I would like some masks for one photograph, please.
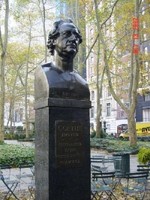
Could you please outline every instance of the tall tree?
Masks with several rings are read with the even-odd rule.
[[[22,4],[19,4],[15,14],[16,14],[17,24],[18,22],[19,31],[21,28],[22,32],[21,33],[23,38],[22,41],[23,42],[28,45],[27,50],[25,53],[26,57],[26,63],[25,63],[23,71],[24,71],[24,75],[25,76],[21,77],[23,86],[24,86],[24,97],[25,115],[25,130],[26,138],[30,137],[29,136],[29,97],[30,99],[29,90],[29,74],[31,63],[31,56],[32,58],[31,48],[33,40],[35,37],[33,36],[35,32],[36,21],[37,17],[37,13],[32,11],[36,10],[35,9],[33,6],[33,4],[28,4],[28,1],[21,1]],[[23,4],[24,6],[21,5]],[[16,31],[18,31],[17,29]]]
[[[98,0],[94,0],[95,15],[97,31],[98,34],[94,43],[97,43],[96,48],[97,49],[96,56],[96,61],[97,59],[96,66],[96,92],[97,96],[96,105],[96,136],[98,137],[102,137],[103,135],[102,128],[102,124],[100,123],[100,119],[102,111],[102,108],[100,102],[100,98],[102,95],[102,91],[104,78],[105,70],[105,65],[100,65],[100,61],[101,59],[101,63],[103,58],[105,59],[106,54],[105,53],[103,46],[101,46],[101,38],[102,28],[107,26],[107,21],[111,18],[114,8],[116,5],[118,1],[115,1],[113,5],[110,10],[109,6],[106,4],[110,2],[104,2],[100,8],[99,5],[100,2],[96,1]],[[106,7],[108,7],[107,13],[106,11]],[[102,12],[99,11],[99,9],[102,9]],[[104,9],[105,13],[103,11]],[[108,14],[105,14],[106,13]]]
[[[32,26],[31,17],[29,14],[29,22],[30,26],[28,36],[28,45],[27,56],[26,65],[25,80],[24,88],[25,90],[25,118],[26,130],[25,128],[26,138],[30,137],[29,136],[29,122],[28,107],[28,83],[29,69],[30,55],[31,49],[32,33]]]
[[[128,121],[130,136],[130,145],[136,145],[137,139],[136,140],[135,117],[135,110],[137,97],[137,93],[139,78],[139,58],[138,54],[133,54],[133,49],[135,45],[132,40],[133,44],[131,48],[131,39],[132,35],[139,35],[138,31],[131,33],[131,24],[133,13],[133,9],[135,6],[135,18],[139,18],[140,8],[140,1],[136,0],[135,3],[129,1],[125,2],[113,1],[113,7],[111,2],[106,2],[108,8],[110,4],[112,8],[107,17],[106,16],[106,8],[102,6],[105,5],[105,2],[96,2],[98,1],[94,0],[95,5],[95,9],[98,34],[93,44],[92,43],[92,48],[97,43],[99,43],[99,38],[101,42],[101,48],[103,52],[103,61],[107,76],[109,88],[112,95],[117,102],[126,113],[128,117]],[[129,71],[128,64],[126,70],[124,68],[127,62],[121,60],[122,59],[120,55],[128,55],[127,52],[131,52],[130,61],[130,65],[131,67]],[[115,13],[112,19],[112,24],[107,27],[107,23],[112,14],[114,8],[119,10],[119,16],[117,12],[118,23],[116,23],[115,18]],[[122,98],[125,98],[125,101],[130,103],[128,105],[123,103]],[[129,78],[123,79],[121,78],[122,74]],[[128,91],[124,88],[129,84]],[[107,28],[109,31],[109,35],[107,37]],[[104,10],[105,15],[102,15],[102,10]],[[113,35],[113,40],[111,40],[111,35]],[[117,2],[119,2],[119,6],[117,7]],[[98,9],[98,5],[102,4]],[[120,81],[124,80],[125,81],[121,83]],[[125,80],[130,80],[129,83]],[[118,90],[119,87],[123,89]],[[116,34],[116,40],[114,39]],[[116,74],[117,71],[120,74]],[[128,94],[128,101],[127,98],[127,93]],[[99,23],[99,18],[101,20]],[[120,61],[118,58],[121,58]],[[122,68],[119,66],[122,65]],[[99,98],[96,100],[99,101]],[[123,18],[123,20],[119,20]]]
[[[131,62],[131,67],[128,76],[130,76],[130,79],[128,83],[129,85],[128,91],[129,96],[128,97],[129,101],[129,105],[128,107],[124,104],[119,96],[118,97],[117,91],[114,86],[115,86],[112,81],[112,76],[107,54],[108,49],[102,33],[102,31],[100,31],[100,36],[105,53],[104,64],[105,62],[106,71],[108,79],[108,83],[110,88],[110,91],[113,97],[121,107],[126,113],[128,117],[128,128],[130,135],[130,145],[132,146],[137,144],[136,128],[135,123],[135,112],[137,97],[137,93],[139,78],[139,58],[138,54],[133,54],[134,42],[130,52],[131,52],[131,58],[130,56]],[[138,18],[139,18],[139,11],[140,5],[139,0],[136,0],[135,3],[135,17]],[[138,34],[138,30],[136,30],[136,34]],[[134,34],[135,34],[134,30],[133,33]]]
[[[96,55],[97,53],[96,71],[96,94],[97,98],[96,103],[96,136],[98,137],[102,137],[102,133],[100,120],[101,112],[101,107],[99,101],[100,101],[100,97],[102,93],[102,85],[104,74],[104,73],[102,73],[101,80],[100,82],[100,68],[99,70],[100,64],[100,39],[98,36],[97,43],[97,50]],[[99,33],[101,28],[100,25],[100,21],[98,11],[98,5],[97,0],[94,0],[95,13],[96,17],[96,22],[97,32]],[[102,71],[104,72],[104,70]]]
[[[4,112],[5,96],[5,64],[7,52],[8,36],[8,27],[9,11],[9,0],[5,0],[4,2],[5,6],[4,13],[5,11],[4,26],[4,34],[2,34],[2,30],[0,26],[0,46],[1,50],[0,71],[0,91],[1,95],[0,100],[0,141],[3,141],[4,139]]]
[[[37,4],[39,12],[41,21],[42,21],[43,36],[44,42],[44,62],[47,62],[47,55],[48,57],[47,48],[47,29],[46,24],[49,17],[52,20],[54,17],[51,11],[50,13],[50,10],[52,10],[52,7],[49,6],[47,2],[47,0],[38,0],[38,6]]]

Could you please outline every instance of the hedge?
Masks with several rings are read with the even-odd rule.
[[[0,165],[9,165],[13,167],[17,167],[21,164],[26,163],[34,164],[34,148],[21,146],[22,145],[4,144],[2,145],[0,145]]]

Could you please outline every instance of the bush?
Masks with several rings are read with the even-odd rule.
[[[5,133],[4,138],[6,140],[24,140],[26,138],[26,134],[25,136],[24,132],[22,133],[23,132],[20,133]],[[35,137],[35,133],[33,132],[29,134],[29,138],[27,139],[31,139]]]
[[[21,134],[9,133],[5,133],[4,138],[7,140],[13,140],[24,139],[26,137],[25,134]]]
[[[150,148],[141,148],[138,154],[138,161],[141,163],[146,164],[150,163]]]
[[[19,145],[15,145],[3,144],[4,145],[0,145],[0,163],[5,165],[11,165],[13,167],[17,167],[21,164],[26,163],[34,164],[34,148],[28,147],[24,147]]]
[[[91,138],[94,138],[96,136],[96,132],[97,131],[93,130],[90,135]]]
[[[4,144],[4,141],[0,141],[0,145]]]
[[[109,152],[130,152],[132,154],[136,154],[138,153],[140,148],[145,147],[150,148],[150,144],[149,142],[145,142],[139,141],[138,142],[137,146],[130,146],[130,142],[128,141],[124,141],[117,139],[114,138],[109,136],[108,138],[108,136],[105,138],[97,138],[95,137],[90,139],[91,147],[92,148],[94,148],[106,150]]]
[[[23,131],[23,126],[17,126],[16,129],[18,131]]]
[[[102,138],[106,138],[107,135],[105,131],[101,129],[100,134],[101,139]]]
[[[96,137],[99,138],[106,138],[107,134],[102,130],[101,129],[97,137],[96,132],[97,131],[93,130],[90,136],[92,138]]]

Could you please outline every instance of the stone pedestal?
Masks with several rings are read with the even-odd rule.
[[[38,70],[35,79],[35,95],[36,99],[35,106],[35,118],[36,138],[35,142],[36,146],[35,159],[35,166],[36,188],[36,200],[90,200],[90,134],[89,115],[90,101],[87,99],[81,100],[83,99],[55,98],[51,98],[49,90],[50,90],[50,86],[48,82],[44,72],[42,69]]]

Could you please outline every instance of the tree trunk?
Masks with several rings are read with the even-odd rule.
[[[45,7],[45,3],[47,3],[43,1],[45,0],[42,0],[42,9],[41,13],[42,19],[43,29],[44,37],[45,51],[45,62],[47,62],[47,40],[46,29],[45,22],[46,18]]]
[[[9,110],[9,116],[7,124],[7,127],[11,128],[10,129],[10,133],[13,133],[14,131],[13,125],[13,121],[14,107],[14,102],[15,101],[11,100]]]
[[[28,79],[29,63],[30,56],[31,42],[32,37],[31,39],[32,30],[31,32],[32,27],[31,22],[31,16],[29,16],[30,25],[29,36],[28,52],[27,55],[26,71],[25,78],[25,132],[26,138],[29,138],[29,123],[28,108]]]
[[[103,136],[102,129],[100,121],[101,111],[100,99],[101,93],[99,92],[102,92],[102,83],[101,85],[101,89],[100,86],[100,74],[99,70],[100,64],[99,66],[100,54],[100,40],[98,37],[97,44],[97,54],[96,71],[96,91],[97,95],[96,108],[96,112],[97,110],[96,115],[96,137],[101,137]],[[94,0],[95,11],[96,15],[96,22],[97,30],[99,33],[100,27],[100,23],[98,13],[98,9],[97,0]],[[101,80],[102,82],[102,77]]]
[[[136,64],[132,63],[132,70],[133,68],[131,75],[131,80],[130,85],[131,83],[130,92],[130,107],[128,117],[128,127],[130,135],[130,145],[133,146],[137,145],[137,140],[136,127],[135,116],[135,112],[137,101],[137,92],[139,80],[139,62],[140,64],[139,57],[139,53],[133,55],[133,53],[132,53],[131,59],[132,61],[134,57],[135,63]],[[139,0],[136,0],[135,3],[135,16],[139,21],[139,14],[140,4]],[[139,41],[137,40],[133,40],[133,45],[136,44],[136,45],[138,44],[139,46]],[[133,33],[139,35],[139,29],[135,30],[134,29]]]
[[[128,131],[130,134],[129,135],[130,145],[132,146],[136,146],[137,144],[136,128],[136,124],[134,114],[134,112],[133,114],[129,114],[128,117]]]
[[[0,94],[1,92],[0,99],[0,142],[3,142],[4,140],[4,113],[5,97],[5,63],[7,50],[8,36],[8,25],[9,9],[9,0],[5,0],[5,11],[4,28],[4,37],[2,37],[2,33],[0,28],[0,47],[2,52],[1,54],[0,71]]]
[[[3,52],[1,56],[1,62],[0,77],[0,91],[1,89],[0,93],[1,91],[0,104],[0,142],[3,142],[4,140],[4,103],[5,99],[4,101],[5,97],[5,83],[4,74],[5,58],[5,53]]]
[[[111,93],[113,97],[124,111],[125,111],[128,117],[128,124],[130,136],[130,146],[134,146],[137,145],[136,127],[135,118],[135,113],[137,98],[137,93],[139,78],[139,57],[137,53],[137,55],[133,55],[131,52],[131,63],[130,80],[129,97],[129,101],[130,103],[129,108],[124,105],[119,97],[113,87],[113,84],[111,78],[111,72],[109,68],[109,64],[108,59],[109,61],[109,56],[107,56],[107,46],[103,36],[102,30],[99,31],[99,36],[101,39],[101,40],[105,54],[104,55],[104,62],[105,64],[107,77],[110,90]],[[136,0],[136,13],[135,15],[138,19],[139,11],[139,0]],[[139,30],[137,30],[136,34],[140,33],[139,32]],[[133,43],[134,45],[134,42]],[[134,61],[136,62],[133,62]]]

